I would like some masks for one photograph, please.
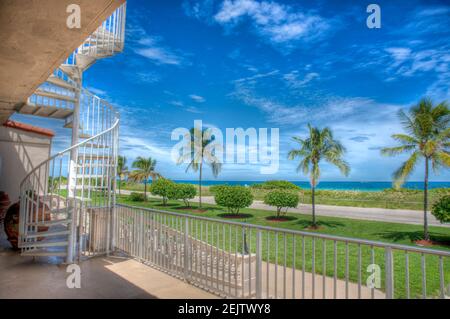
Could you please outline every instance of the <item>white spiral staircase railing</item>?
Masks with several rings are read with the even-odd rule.
[[[65,257],[66,262],[73,262],[85,256],[91,256],[108,252],[110,243],[111,217],[115,203],[116,171],[118,148],[119,115],[112,105],[82,88],[82,73],[98,59],[111,56],[123,50],[126,6],[120,7],[57,69],[51,75],[46,82],[42,84],[19,111],[19,113],[48,117],[65,120],[64,127],[72,129],[72,146],[67,149],[52,156],[36,167],[25,177],[20,186],[20,208],[18,245],[23,255]]]

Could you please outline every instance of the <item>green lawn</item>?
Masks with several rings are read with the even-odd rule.
[[[409,245],[413,245],[412,240],[420,238],[422,231],[422,226],[327,217],[318,217],[322,228],[316,232],[333,235]],[[184,209],[181,202],[171,201],[164,207],[159,200],[151,199],[147,202],[130,202],[126,196],[119,196],[116,202],[129,205],[160,209],[175,212],[219,219],[213,236],[209,233],[208,238],[202,237],[201,239],[215,245],[233,251],[243,247],[240,235],[238,241],[224,242],[223,238],[230,230],[228,226],[223,226],[221,214],[227,213],[223,208],[213,205],[203,205],[208,211],[201,213],[197,213]],[[265,234],[263,238],[263,252],[264,260],[292,267],[302,269],[302,237],[278,234],[276,239],[272,232],[268,241]],[[245,209],[241,211],[248,217],[238,220],[232,220],[253,224],[305,231],[305,227],[309,225],[310,216],[301,214],[287,214],[294,219],[286,222],[271,222],[265,219],[275,213],[269,211],[249,209]],[[349,279],[357,283],[359,270],[359,246],[354,244],[337,243],[338,266],[337,273],[339,278],[345,278],[346,273],[345,266],[346,251],[348,248],[349,268]],[[333,266],[334,262],[333,242],[316,239],[314,243],[315,265],[315,272],[323,275],[323,264],[325,264],[325,272],[328,276],[332,276],[334,272]],[[409,253],[410,297],[418,297],[422,294],[421,259],[420,254]],[[426,288],[427,296],[437,296],[439,292],[439,258],[432,256],[426,256]],[[394,251],[395,287],[395,296],[400,298],[406,296],[405,281],[405,254],[401,251]],[[450,229],[442,227],[430,227],[431,235],[434,241],[445,242],[450,242]],[[367,265],[371,264],[371,251],[369,247],[361,246],[362,281],[364,285],[367,275],[366,270]],[[312,271],[313,241],[305,236],[305,271]],[[384,272],[384,249],[374,248],[375,260]],[[444,258],[444,275],[446,284],[450,284],[450,258]],[[255,230],[248,234],[250,250],[254,251],[256,240]],[[432,248],[446,250],[450,250],[449,246],[441,245]],[[278,256],[274,256],[275,245],[278,245]],[[200,234],[193,232],[192,236],[200,238]],[[382,287],[384,287],[384,279],[382,275]],[[267,248],[269,242],[269,255]],[[294,244],[296,253],[294,257]]]

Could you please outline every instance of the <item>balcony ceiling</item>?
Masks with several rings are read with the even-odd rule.
[[[88,36],[98,28],[105,19],[126,0],[0,0],[0,124],[4,123],[14,112],[16,108],[20,107],[41,83],[45,81],[55,68],[59,66]],[[68,4],[78,4],[81,8],[81,29],[69,29],[66,25],[66,20],[69,15],[66,11]]]

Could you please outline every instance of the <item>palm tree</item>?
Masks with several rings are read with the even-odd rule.
[[[433,105],[432,101],[427,98],[423,98],[418,104],[414,106],[407,112],[400,110],[398,115],[406,134],[393,134],[392,138],[399,142],[400,146],[383,148],[381,151],[382,155],[393,156],[405,153],[411,153],[410,157],[393,173],[394,187],[399,188],[411,174],[418,164],[420,159],[424,159],[424,239],[428,241],[430,239],[428,229],[427,213],[428,207],[428,189],[429,169],[430,161],[434,171],[438,171],[442,167],[450,167],[450,111],[447,102],[442,102],[437,105]]]
[[[217,177],[221,169],[222,164],[221,164],[219,159],[215,155],[214,149],[211,144],[216,140],[211,135],[211,129],[207,128],[200,130],[196,128],[190,128],[189,135],[186,139],[189,143],[184,147],[191,151],[180,155],[177,162],[177,165],[190,161],[186,169],[186,173],[190,169],[195,172],[199,171],[199,182],[198,186],[199,192],[199,208],[202,208],[202,194],[201,190],[202,182],[202,174],[204,162],[210,166],[214,177]]]
[[[150,157],[148,158],[139,157],[133,162],[132,167],[137,169],[132,171],[129,176],[133,181],[138,182],[144,182],[144,197],[147,201],[147,183],[150,176],[153,180],[160,177],[161,175],[155,171],[156,161]]]
[[[318,183],[320,176],[320,161],[323,160],[338,167],[342,174],[346,176],[349,174],[350,170],[349,166],[342,158],[345,152],[344,146],[338,141],[333,138],[332,132],[328,127],[321,130],[308,124],[309,132],[309,136],[305,139],[298,137],[294,137],[292,139],[300,144],[300,148],[291,150],[288,154],[288,159],[293,160],[298,157],[301,160],[297,168],[297,172],[302,171],[305,175],[309,174],[312,193],[312,226],[315,227],[317,226],[315,214],[315,189]]]
[[[119,196],[121,193],[121,183],[124,178],[129,174],[128,168],[126,165],[127,160],[125,156],[120,156],[119,154],[118,158],[117,167],[117,175],[119,178]]]

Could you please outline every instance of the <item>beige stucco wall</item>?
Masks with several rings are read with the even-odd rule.
[[[19,200],[19,189],[20,183],[31,170],[50,156],[51,148],[51,137],[4,126],[0,126],[0,190],[8,193],[12,202]],[[46,179],[43,173],[40,181],[41,185],[45,185]]]

